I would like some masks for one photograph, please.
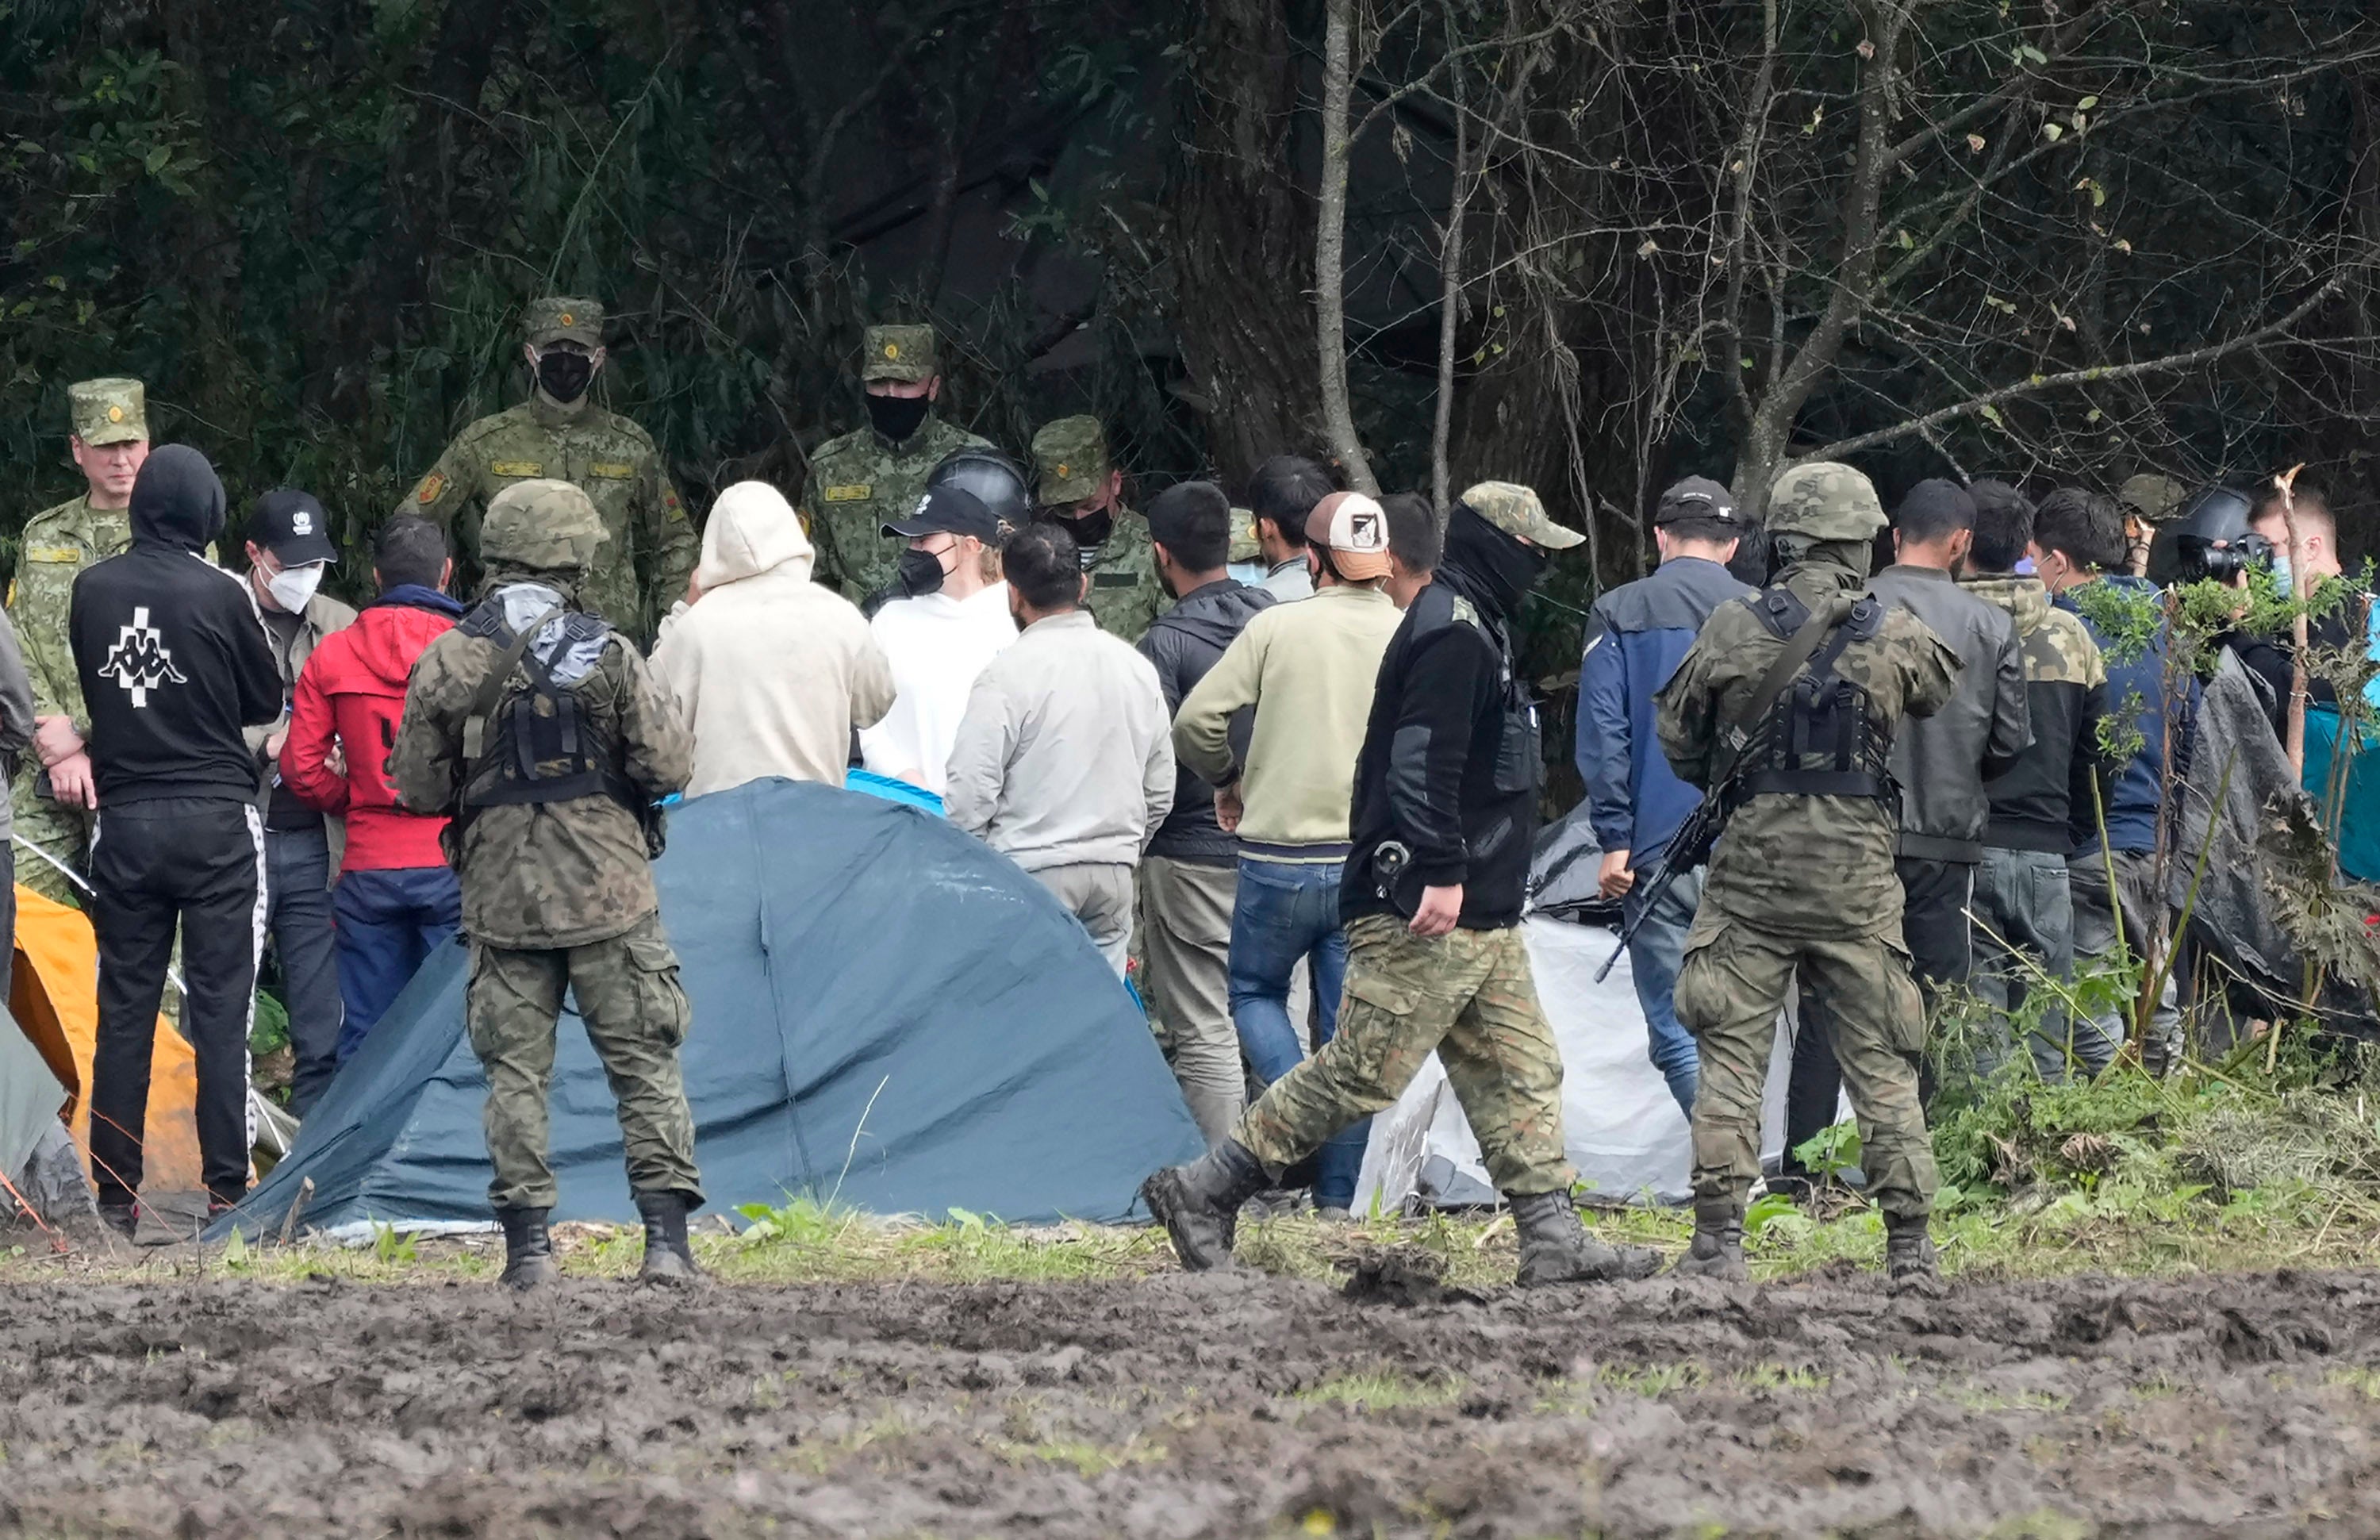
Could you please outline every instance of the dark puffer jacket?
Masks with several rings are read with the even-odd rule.
[[[1184,697],[1207,674],[1254,616],[1277,601],[1270,592],[1227,578],[1197,588],[1154,621],[1136,647],[1157,670],[1169,714],[1177,713]],[[1238,859],[1237,840],[1221,831],[1215,816],[1213,789],[1184,764],[1178,769],[1174,804],[1145,852],[1150,855],[1225,865]],[[1232,730],[1236,748],[1244,756],[1251,712],[1243,712]]]

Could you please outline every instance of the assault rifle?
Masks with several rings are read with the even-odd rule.
[[[1742,778],[1739,772],[1709,791],[1665,845],[1654,865],[1639,879],[1633,897],[1642,896],[1619,930],[1616,949],[1593,976],[1597,983],[1604,982],[1670,883],[1679,876],[1706,863],[1737,804],[1742,799],[1736,793]]]

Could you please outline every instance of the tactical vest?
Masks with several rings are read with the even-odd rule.
[[[552,615],[539,619],[517,637],[505,627],[500,606],[487,603],[464,619],[456,628],[487,640],[501,649],[474,699],[464,731],[465,782],[457,824],[487,806],[556,802],[600,794],[613,797],[643,820],[650,810],[625,775],[625,746],[613,725],[597,721],[586,711],[576,688],[559,683],[528,644]],[[561,611],[573,642],[609,629],[598,617]],[[526,686],[507,687],[516,664],[528,675]]]
[[[1741,766],[1746,795],[1772,794],[1866,797],[1897,802],[1900,793],[1888,770],[1892,729],[1877,720],[1872,697],[1864,687],[1834,672],[1836,664],[1849,645],[1876,637],[1885,618],[1884,605],[1872,595],[1863,595],[1770,709],[1766,720],[1752,733]],[[1809,618],[1809,608],[1789,589],[1781,586],[1766,588],[1754,602],[1756,614],[1779,641],[1789,641]],[[1814,757],[1826,761],[1819,769],[1808,766]]]

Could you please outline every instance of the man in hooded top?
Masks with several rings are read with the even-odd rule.
[[[257,769],[242,729],[273,721],[283,714],[284,685],[247,585],[201,557],[225,527],[225,494],[212,467],[196,449],[173,444],[148,455],[129,495],[129,549],[82,571],[73,584],[67,635],[89,721],[89,751],[101,808],[92,841],[93,926],[99,951],[98,1022],[92,1076],[91,1152],[103,1218],[128,1236],[136,1225],[153,1032],[177,925],[183,937],[184,1033],[194,1049],[201,1171],[211,1212],[229,1207],[244,1194],[249,1167],[248,1044],[262,914],[263,826],[257,805]]]
[[[744,481],[723,490],[711,509],[690,594],[664,620],[650,661],[655,673],[674,697],[694,736],[693,773],[686,793],[696,796],[771,776],[843,785],[848,765],[852,730],[874,726],[892,705],[894,687],[886,654],[855,604],[812,578],[814,550],[791,505],[765,481]]]

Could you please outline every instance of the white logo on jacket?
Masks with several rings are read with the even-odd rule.
[[[169,683],[178,685],[188,683],[175,665],[169,649],[164,645],[161,632],[150,624],[148,606],[135,607],[130,624],[119,628],[119,640],[111,649],[99,673],[101,678],[114,678],[121,687],[130,693],[134,708],[146,708],[149,692]]]

